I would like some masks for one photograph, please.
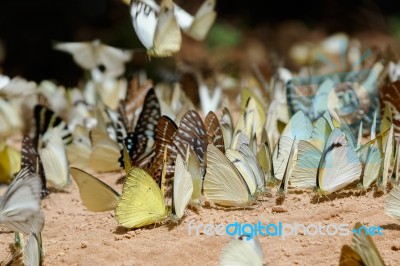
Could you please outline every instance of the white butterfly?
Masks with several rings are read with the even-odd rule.
[[[90,70],[101,66],[101,65],[105,67],[105,74],[110,77],[117,77],[123,74],[125,69],[123,64],[130,60],[133,54],[132,52],[116,48],[103,44],[99,40],[95,40],[91,42],[80,42],[58,43],[54,44],[54,49],[66,52],[72,54],[74,61],[81,67],[85,69]]]
[[[154,0],[136,0],[131,3],[131,15],[134,29],[139,39],[145,47],[149,56],[158,57],[167,57],[179,51],[181,46],[181,33],[174,14],[174,5],[172,0],[163,0],[160,7]]]
[[[175,214],[178,219],[182,218],[184,214],[184,211],[189,202],[192,197],[193,189],[193,184],[191,175],[186,166],[185,163],[178,153],[175,164],[175,168],[173,188],[173,198]]]
[[[186,34],[195,39],[200,41],[204,39],[214,22],[216,18],[217,13],[215,11],[216,0],[205,0],[201,6],[196,13],[194,17],[181,8],[175,4],[175,14],[178,23],[181,28]]]
[[[39,147],[39,155],[41,159],[43,166],[46,178],[54,187],[58,189],[62,189],[69,185],[71,182],[67,157],[63,141],[61,137],[61,131],[58,127],[54,127],[56,128],[49,129],[46,133],[48,140],[44,142],[44,147]]]
[[[244,177],[242,175],[227,157],[217,148],[210,143],[207,147],[207,171],[204,178],[203,189],[205,197],[210,200],[222,206],[230,206],[241,207],[251,205],[255,198],[250,189],[250,184],[247,184],[246,180],[252,180]]]
[[[0,224],[1,224],[13,231],[28,234],[32,231],[36,233],[40,233],[44,225],[44,217],[40,210],[41,181],[38,175],[31,173],[27,167],[19,172],[3,195],[0,200]]]
[[[358,179],[361,175],[362,167],[359,159],[353,147],[348,144],[346,137],[342,130],[338,128],[335,128],[330,135],[325,146],[325,148],[320,160],[317,172],[317,189],[320,194],[328,194],[338,190]]]
[[[27,244],[24,246],[23,253],[23,259],[24,265],[31,266],[38,265],[42,265],[42,251],[40,237],[40,233],[38,237],[38,235],[34,233],[31,233],[28,240]]]
[[[273,154],[273,167],[275,172],[274,174],[276,179],[282,180],[286,167],[288,163],[294,166],[293,163],[288,161],[293,142],[295,142],[295,153],[296,155],[298,141],[303,140],[309,139],[313,129],[312,125],[310,121],[304,114],[301,110],[292,117],[282,133],[281,137],[278,143],[275,147]]]
[[[230,242],[224,247],[221,254],[220,261],[219,265],[224,266],[246,266],[244,265],[260,266],[264,265],[264,257],[261,245],[257,238],[253,238],[251,239],[247,236],[242,235],[238,238],[231,238]]]

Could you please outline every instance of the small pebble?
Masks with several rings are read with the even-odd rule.
[[[84,242],[82,243],[81,244],[81,249],[83,249],[87,248],[87,244]]]
[[[399,251],[400,249],[400,244],[394,244],[396,245],[392,245],[391,249],[394,251]]]
[[[103,240],[103,245],[107,246],[111,246],[111,243],[107,240]]]

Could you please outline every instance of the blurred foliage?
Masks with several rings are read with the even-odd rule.
[[[217,21],[212,28],[211,28],[207,38],[207,43],[210,48],[221,47],[219,48],[228,47],[234,47],[239,46],[243,38],[243,33],[237,28],[225,22]]]

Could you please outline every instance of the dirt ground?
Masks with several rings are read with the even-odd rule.
[[[195,229],[188,235],[188,222],[194,219],[193,225],[210,223],[216,225],[220,223],[226,224],[235,222],[250,223],[301,223],[306,225],[313,223],[326,225],[348,223],[351,230],[357,221],[369,226],[375,225],[383,227],[383,236],[377,236],[373,238],[387,265],[400,265],[400,227],[399,222],[385,215],[383,207],[385,196],[374,197],[372,190],[363,195],[351,189],[342,191],[329,199],[322,198],[315,202],[312,192],[291,191],[281,205],[284,212],[274,212],[277,202],[276,196],[266,197],[253,207],[246,209],[233,210],[212,208],[206,202],[200,212],[189,210],[180,225],[166,222],[141,229],[128,231],[118,226],[113,212],[97,213],[90,212],[82,205],[77,187],[74,183],[66,193],[53,193],[41,203],[46,219],[43,236],[45,254],[44,265],[193,265],[217,265],[222,248],[229,240],[229,236],[208,236],[204,234],[196,235]],[[320,236],[298,235],[285,238],[269,236],[259,238],[263,248],[266,265],[338,265],[341,246],[351,241],[351,236]],[[10,247],[14,234],[3,228],[0,232],[0,260],[10,257]],[[116,185],[116,180],[123,174],[119,173],[97,175],[120,192],[123,185]],[[2,187],[0,193],[4,193],[5,187]]]

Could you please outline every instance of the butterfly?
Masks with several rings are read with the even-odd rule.
[[[144,102],[142,110],[140,114],[136,125],[134,131],[129,130],[130,126],[122,109],[119,114],[122,118],[123,127],[117,125],[117,141],[124,144],[127,148],[132,163],[137,166],[144,166],[150,159],[150,157],[154,155],[156,128],[161,115],[160,110],[160,105],[156,95],[154,89],[150,89],[147,93]],[[123,162],[122,149],[119,161],[122,167]],[[123,140],[122,139],[123,136],[127,136]]]
[[[205,159],[208,142],[208,138],[203,121],[196,111],[190,110],[183,116],[181,120],[178,128],[174,134],[172,140],[174,146],[169,146],[170,152],[170,159],[173,163],[176,160],[177,154],[184,158],[186,157],[186,151],[188,146],[197,155],[199,162],[201,175],[204,176],[206,169],[206,161]]]
[[[205,39],[216,18],[217,14],[214,9],[215,9],[216,4],[216,0],[205,0],[194,16],[194,19],[189,29],[188,30],[184,30],[185,33],[195,39],[200,41]]]
[[[316,178],[316,187],[319,194],[328,194],[338,190],[353,182],[361,176],[362,167],[358,156],[354,149],[349,145],[345,136],[342,130],[336,127],[331,133],[327,141],[318,166]]]
[[[400,188],[397,184],[387,196],[385,200],[384,207],[385,213],[389,216],[396,219],[400,219]]]
[[[370,235],[367,235],[364,230],[360,230],[361,225],[358,221],[353,229],[358,230],[358,234],[354,234],[351,245],[343,245],[340,256],[339,266],[363,265],[368,266],[381,266],[385,265],[385,264],[379,252]]]
[[[38,148],[38,151],[43,168],[46,180],[50,183],[57,189],[63,189],[71,183],[69,170],[69,166],[65,149],[63,142],[60,128],[52,128],[46,132],[47,136],[47,140]]]
[[[176,216],[177,219],[181,219],[183,217],[185,209],[192,197],[193,189],[193,183],[192,179],[191,174],[188,170],[186,163],[178,153],[178,155],[175,164],[175,168],[173,188],[173,216]]]
[[[374,125],[371,129],[371,140],[363,146],[359,147],[358,152],[361,161],[363,165],[363,170],[360,184],[363,189],[367,189],[374,181],[378,179],[380,174],[382,174],[383,155],[382,142],[382,135],[376,136],[375,131]],[[383,131],[383,135],[385,134]],[[375,125],[375,123],[372,124]]]
[[[60,133],[64,144],[67,145],[72,142],[72,136],[69,130],[66,122],[64,121],[50,109],[42,105],[39,104],[34,106],[34,113],[36,128],[35,136],[34,141],[35,146],[38,146],[40,144],[39,141],[44,141],[48,138],[48,134],[46,134],[49,129],[57,127],[62,131]]]
[[[35,233],[30,233],[29,238],[27,243],[24,247],[23,252],[23,261],[24,265],[42,265],[42,257],[43,253],[42,250],[42,246],[40,236]]]
[[[207,147],[207,171],[204,178],[203,189],[203,193],[207,199],[223,206],[229,206],[242,207],[250,205],[254,202],[255,198],[254,191],[251,191],[250,188],[245,179],[231,161],[218,149],[214,145],[210,144]]]
[[[208,137],[208,143],[212,143],[213,145],[219,149],[224,153],[225,151],[225,147],[222,129],[220,125],[220,123],[215,113],[211,111],[206,115],[204,123],[205,127]]]
[[[123,74],[125,69],[123,64],[127,62],[132,58],[133,52],[116,48],[103,44],[102,44],[100,40],[95,40],[91,42],[80,42],[58,43],[54,44],[54,49],[72,54],[74,61],[81,67],[85,69],[90,70],[96,68],[100,66],[104,66],[106,75],[110,77],[117,77]]]
[[[396,137],[398,137],[400,132],[400,116],[399,118],[400,103],[399,99],[400,93],[400,80],[391,83],[388,83],[381,87],[379,92],[380,102],[380,106],[382,113],[384,113],[386,108],[390,108],[393,116],[392,118],[392,122],[395,128],[394,130],[395,132]],[[384,120],[384,118],[381,119]]]
[[[162,116],[159,120],[156,128],[155,143],[155,154],[152,158],[147,168],[148,171],[153,177],[156,181],[161,181],[161,168],[163,165],[163,156],[169,157],[170,152],[168,148],[173,146],[173,137],[178,127],[173,120],[166,116]]]
[[[78,186],[80,194],[81,199],[86,208],[91,211],[96,212],[102,212],[106,211],[115,210],[119,200],[120,196],[118,192],[117,192],[105,183],[97,178],[82,170],[74,167],[71,167],[70,171],[73,178]]]
[[[158,57],[167,57],[179,51],[181,46],[181,34],[180,29],[174,14],[174,5],[172,0],[163,0],[160,7],[154,0],[136,0],[131,2],[131,15],[134,29],[139,39],[145,47],[149,56]]]
[[[332,129],[329,123],[329,116],[327,120],[327,118],[323,116],[316,121],[309,139],[307,140],[299,140],[297,147],[298,151],[297,156],[297,161],[294,167],[290,182],[293,187],[308,189],[314,188],[316,184],[316,174],[323,151],[324,151],[327,140],[332,131]]]
[[[79,124],[75,126],[72,136],[73,136],[73,142],[69,145],[66,148],[67,157],[70,165],[82,168],[90,166],[91,143],[88,130],[84,127]]]
[[[257,238],[251,238],[245,235],[243,235],[237,238],[231,238],[229,243],[222,250],[220,258],[219,265],[225,266],[238,265],[236,266],[249,265],[260,266],[265,265],[264,261],[264,257],[261,245]]]
[[[0,144],[0,183],[7,183],[11,182],[12,176],[20,170],[20,166],[21,156],[20,152],[15,149],[7,144],[5,141],[1,141]]]
[[[253,194],[256,192],[260,193],[265,192],[265,178],[261,166],[260,166],[256,157],[251,150],[247,143],[246,137],[243,133],[239,136],[243,140],[238,149],[227,149],[225,154],[228,159],[234,164],[237,169],[241,174],[249,187],[251,194]]]
[[[287,164],[292,165],[289,167],[294,167],[295,162],[288,161],[289,155],[292,148],[292,143],[295,142],[295,153],[297,153],[297,143],[301,140],[305,140],[309,139],[313,129],[311,122],[305,115],[301,110],[292,117],[282,133],[279,141],[274,150],[272,159],[273,161],[274,175],[277,180],[282,180]],[[296,139],[296,141],[293,140]]]
[[[30,172],[28,167],[22,169],[18,173],[3,195],[0,200],[0,223],[11,230],[22,233],[28,234],[32,231],[35,233],[40,233],[44,225],[44,217],[40,210],[40,204],[41,200],[40,198],[41,186],[42,186],[38,175]]]
[[[144,170],[137,167],[132,167],[124,181],[122,194],[115,210],[116,218],[120,225],[127,228],[137,228],[152,224],[163,220],[169,215],[169,211],[165,204],[163,192],[162,192],[157,184],[151,176]]]
[[[392,124],[393,119],[390,107],[385,105],[385,110],[382,119],[380,131],[382,132],[381,139],[383,154],[383,158],[382,171],[378,178],[377,182],[378,186],[378,189],[384,189],[386,186],[388,181],[392,174],[393,169],[391,168],[393,163],[395,141],[394,138],[394,130],[395,128],[393,122]]]
[[[265,181],[267,185],[271,185],[275,183],[275,181],[273,175],[274,171],[273,168],[272,159],[272,155],[269,142],[267,138],[267,134],[265,130],[264,131],[265,141],[263,141],[260,145],[259,150],[257,154],[257,159],[259,164],[261,168],[264,173]]]

